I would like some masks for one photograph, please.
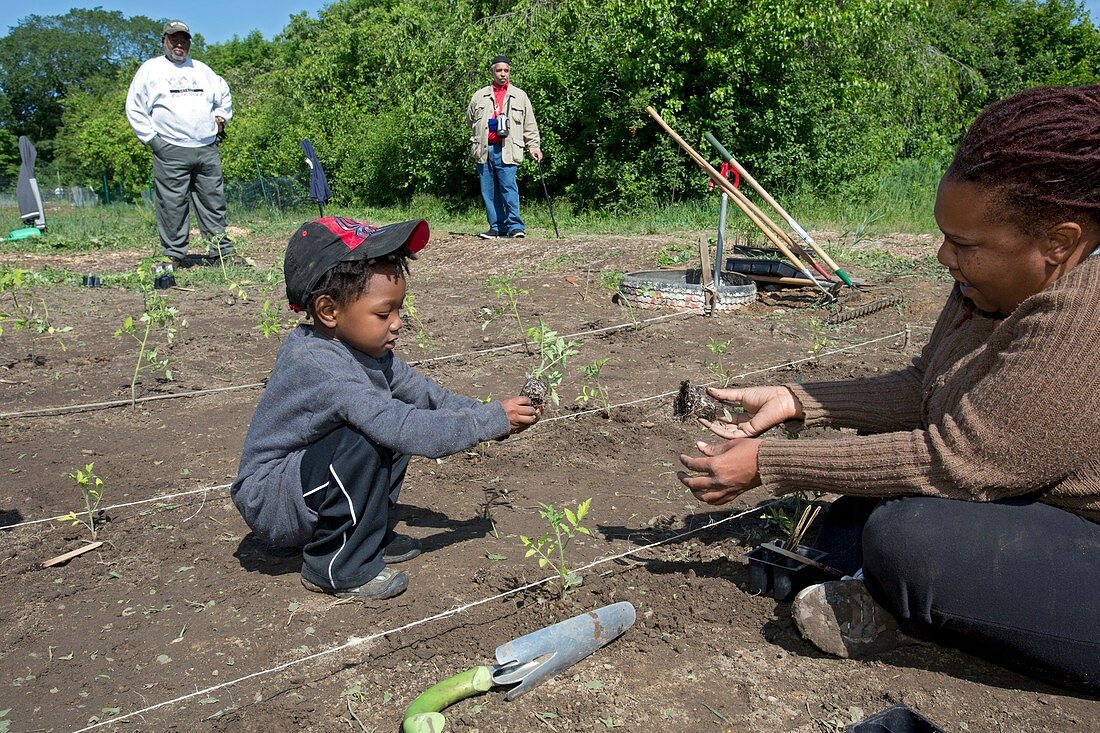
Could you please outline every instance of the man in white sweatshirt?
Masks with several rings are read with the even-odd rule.
[[[164,54],[144,62],[131,81],[126,102],[126,115],[136,136],[152,150],[153,160],[157,228],[164,254],[177,266],[196,264],[215,264],[233,254],[233,246],[226,234],[226,205],[221,163],[217,145],[232,114],[232,99],[227,83],[204,63],[190,58],[191,36],[189,26],[181,20],[170,20],[165,24],[162,37]],[[189,231],[189,204],[192,194],[200,231],[210,245],[207,254],[188,257]]]

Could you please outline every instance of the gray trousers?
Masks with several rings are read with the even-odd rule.
[[[226,235],[227,221],[225,196],[220,157],[216,145],[191,148],[172,145],[156,135],[151,143],[154,173],[156,222],[164,256],[182,259],[187,254],[189,239],[189,205],[193,204],[201,233],[209,242],[209,254],[226,256],[232,253],[233,245]]]

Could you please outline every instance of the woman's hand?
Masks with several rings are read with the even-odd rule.
[[[521,396],[502,399],[501,403],[505,410],[509,423],[509,435],[515,434],[533,425],[541,416],[541,408],[536,408],[528,397]]]
[[[761,386],[747,388],[709,389],[708,393],[723,403],[740,405],[745,412],[732,414],[729,420],[721,416],[714,421],[700,420],[704,425],[718,436],[726,439],[755,438],[774,426],[793,419],[804,419],[803,405],[791,390],[783,386]]]
[[[697,441],[697,447],[702,456],[698,457],[681,454],[680,459],[682,464],[697,475],[690,475],[683,471],[676,473],[679,480],[690,489],[697,499],[710,504],[717,505],[728,503],[741,494],[760,485],[761,481],[758,471],[758,455],[761,440],[740,438],[715,445]]]

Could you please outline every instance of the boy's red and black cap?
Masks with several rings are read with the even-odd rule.
[[[289,241],[284,261],[284,271],[287,295],[291,310],[302,311],[306,309],[310,295],[325,274],[341,262],[376,259],[393,254],[404,248],[407,256],[413,256],[425,246],[429,238],[429,227],[425,220],[411,220],[380,227],[338,216],[330,216],[304,223]]]

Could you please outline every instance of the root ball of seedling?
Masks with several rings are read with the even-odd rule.
[[[520,391],[520,395],[528,397],[536,408],[540,407],[545,404],[549,393],[549,386],[544,380],[528,375],[526,380]]]
[[[717,414],[717,406],[715,402],[707,393],[706,387],[692,385],[689,380],[683,380],[673,403],[673,416],[684,422],[693,418],[697,419],[714,420]]]

